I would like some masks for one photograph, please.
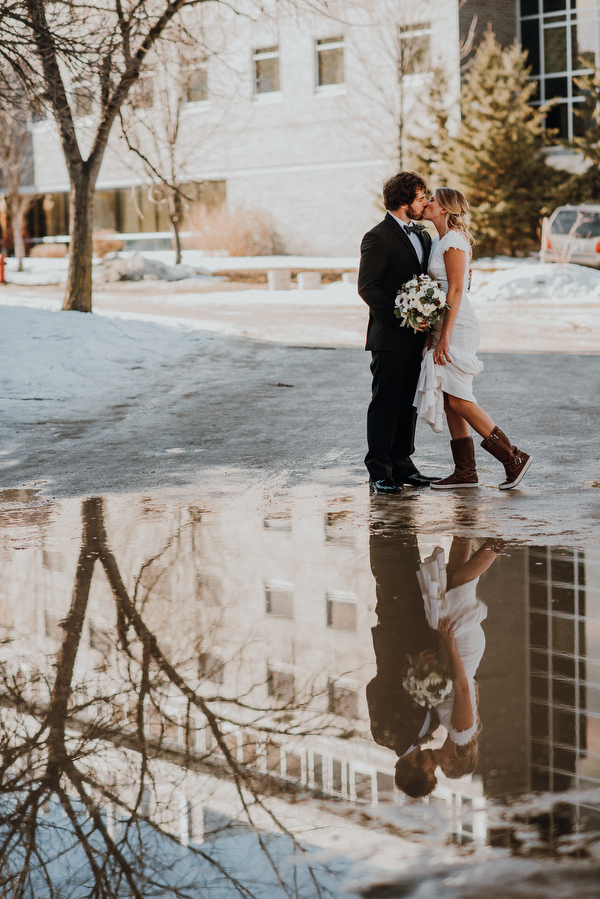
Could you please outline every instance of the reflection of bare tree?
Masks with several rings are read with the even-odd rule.
[[[310,694],[301,701],[282,703],[286,715],[277,719],[251,697],[204,696],[197,663],[165,648],[169,643],[148,624],[143,602],[129,594],[107,538],[102,500],[94,497],[83,502],[83,531],[70,609],[61,625],[63,633],[51,679],[38,672],[28,683],[7,668],[1,673],[0,738],[0,788],[3,798],[0,814],[0,887],[3,896],[78,895],[94,897],[143,896],[163,890],[175,897],[222,883],[245,897],[256,894],[238,870],[208,849],[193,842],[193,833],[180,827],[209,791],[225,793],[238,834],[241,820],[262,852],[274,895],[319,897],[329,892],[320,883],[321,873],[303,863],[290,879],[280,873],[281,850],[273,845],[273,832],[286,840],[286,852],[303,853],[302,847],[283,822],[276,806],[264,797],[264,777],[238,759],[229,742],[227,728],[235,726],[272,736],[313,732],[320,722],[309,718]],[[106,660],[84,684],[77,675],[96,562],[104,570],[114,601],[115,635]],[[167,738],[176,723],[169,702],[186,706],[184,748],[173,747]],[[211,737],[199,751],[194,739],[199,719]]]

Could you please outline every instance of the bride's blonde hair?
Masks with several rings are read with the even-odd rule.
[[[469,229],[471,219],[469,212],[469,206],[465,196],[458,190],[446,187],[436,188],[434,195],[442,208],[448,212],[447,221],[448,229],[456,229],[462,231],[468,239],[472,247],[476,243]]]

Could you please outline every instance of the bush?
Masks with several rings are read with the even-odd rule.
[[[107,254],[120,252],[123,248],[124,242],[118,237],[118,232],[108,229],[100,229],[93,232],[93,252],[103,259]]]
[[[63,258],[67,255],[68,249],[68,244],[64,243],[40,243],[32,246],[29,251],[29,256],[33,258]]]
[[[238,209],[230,212],[224,204],[211,209],[202,207],[191,214],[191,227],[195,233],[184,240],[184,248],[208,251],[225,251],[231,256],[255,256],[284,254],[284,250],[281,240],[267,217],[261,212]]]

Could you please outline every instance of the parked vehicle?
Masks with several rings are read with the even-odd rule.
[[[584,204],[575,206],[562,206],[557,208],[550,217],[544,237],[545,245],[542,249],[546,261],[553,262],[573,263],[600,268],[600,205]]]

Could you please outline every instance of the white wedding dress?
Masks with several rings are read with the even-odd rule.
[[[436,630],[440,619],[447,618],[455,624],[454,633],[457,649],[463,663],[468,682],[473,714],[473,726],[458,733],[451,724],[454,701],[454,691],[441,703],[435,709],[441,722],[453,742],[458,745],[466,745],[478,732],[478,717],[475,675],[485,648],[485,635],[480,623],[487,617],[487,606],[476,598],[477,578],[448,591],[444,550],[437,546],[432,555],[422,562],[417,576],[424,601],[426,616],[429,626]]]
[[[448,292],[448,283],[443,253],[452,248],[465,252],[466,259],[462,298],[450,339],[450,360],[444,365],[434,364],[433,351],[439,340],[443,320],[437,321],[433,335],[433,345],[424,355],[414,403],[418,416],[424,419],[436,433],[441,432],[444,414],[443,397],[444,392],[468,401],[476,402],[472,387],[472,378],[484,369],[476,355],[480,338],[480,328],[468,298],[470,247],[468,239],[460,230],[450,230],[440,239],[434,239],[429,260],[428,274],[440,283],[444,292]]]

